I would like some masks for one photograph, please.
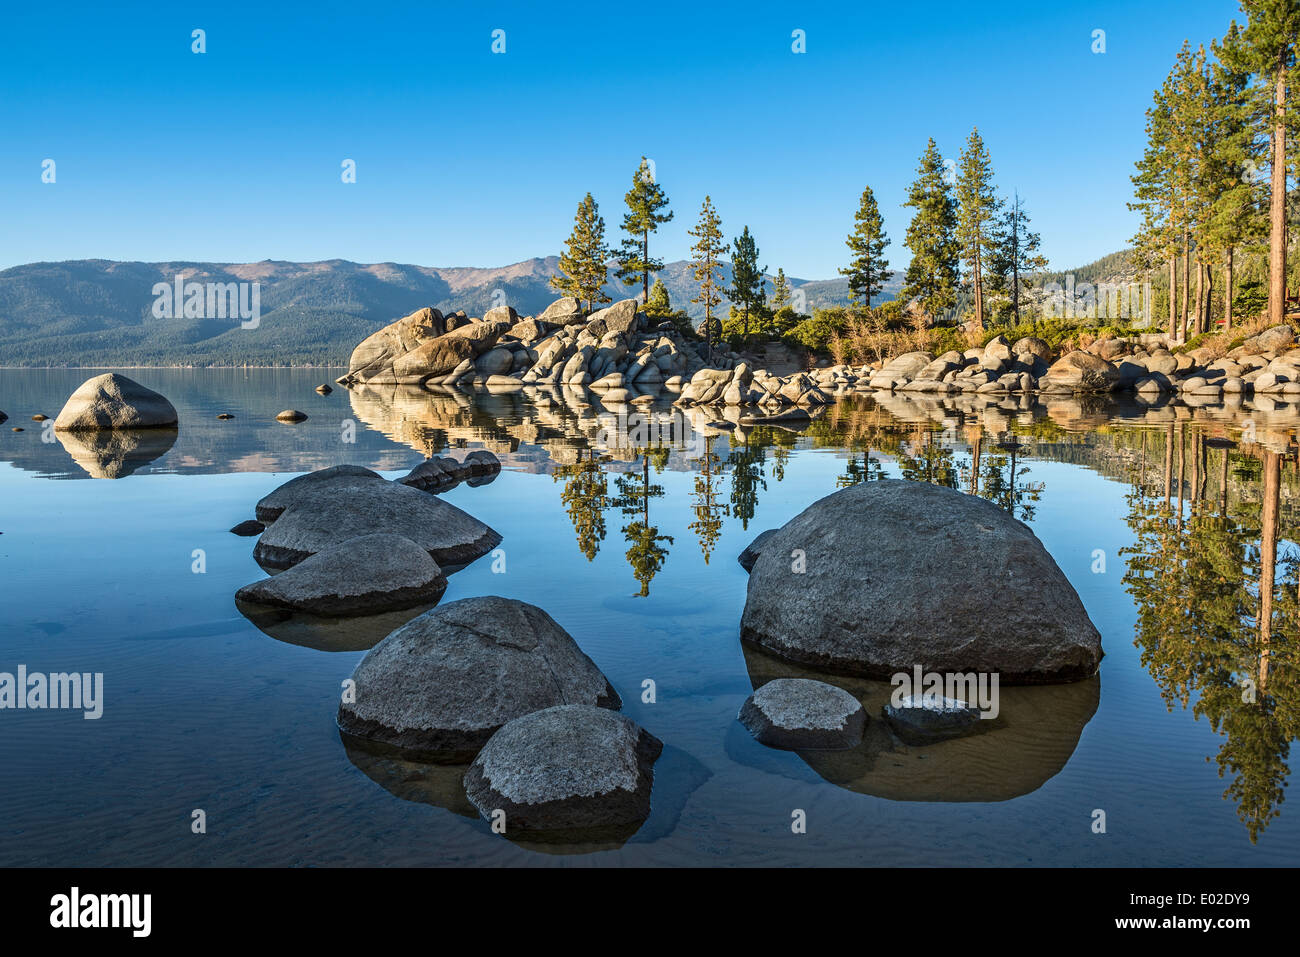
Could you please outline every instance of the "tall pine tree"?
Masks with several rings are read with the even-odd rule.
[[[705,197],[696,227],[687,233],[697,240],[691,249],[693,277],[700,285],[699,295],[690,300],[705,306],[705,339],[708,352],[712,356],[714,324],[713,310],[722,302],[723,280],[719,258],[728,251],[721,230],[721,222],[709,196]]]
[[[1231,67],[1254,76],[1257,80],[1254,98],[1257,133],[1270,142],[1269,227],[1269,322],[1281,323],[1285,318],[1287,204],[1288,128],[1297,126],[1295,103],[1288,101],[1288,85],[1295,71],[1297,38],[1300,34],[1300,4],[1293,0],[1242,0],[1241,7],[1249,19],[1238,43],[1224,49]]]
[[[904,244],[913,254],[905,274],[901,299],[905,302],[916,299],[923,313],[932,318],[955,305],[958,276],[958,249],[955,237],[956,210],[951,188],[945,179],[944,163],[931,137],[920,161],[917,178],[909,190],[908,199],[903,205],[915,210],[906,232]]]
[[[855,229],[847,238],[846,243],[852,255],[848,266],[839,270],[840,274],[847,277],[852,302],[862,301],[866,309],[870,310],[872,296],[880,292],[884,283],[892,277],[888,262],[884,257],[884,252],[889,243],[877,202],[869,185],[863,191],[855,218]]]
[[[662,189],[657,183],[648,160],[643,156],[634,177],[632,188],[624,195],[628,211],[623,217],[622,228],[627,235],[621,243],[618,259],[619,265],[618,275],[627,286],[635,286],[639,281],[643,288],[643,302],[649,297],[649,275],[664,268],[662,260],[651,257],[648,249],[649,237],[661,225],[672,220],[673,212],[666,211],[669,201]]]
[[[733,303],[739,304],[743,311],[743,335],[748,336],[751,309],[758,310],[765,306],[764,279],[765,268],[758,265],[759,251],[749,229],[745,226],[741,236],[734,240],[732,260],[732,288],[730,297]]]
[[[990,157],[977,129],[973,129],[960,159],[956,193],[958,205],[956,236],[965,266],[965,274],[973,292],[975,329],[982,331],[985,325],[985,275],[996,244],[996,218],[1002,205],[993,188]]]
[[[610,302],[610,297],[602,292],[607,276],[607,260],[610,253],[604,241],[605,224],[589,191],[578,206],[574,228],[559,259],[562,276],[551,276],[550,284],[558,290],[579,300],[586,300],[590,311],[596,302]]]

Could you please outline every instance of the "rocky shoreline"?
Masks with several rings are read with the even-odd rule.
[[[865,365],[830,365],[779,376],[754,367],[726,347],[709,351],[704,343],[688,340],[672,322],[653,322],[631,298],[587,314],[573,298],[559,299],[536,317],[521,317],[508,305],[489,310],[481,319],[425,308],[398,320],[366,338],[355,349],[340,384],[350,387],[385,385],[413,386],[436,392],[471,390],[506,393],[531,387],[590,391],[605,406],[652,404],[668,392],[678,407],[743,408],[754,419],[804,414],[843,395],[894,392],[991,395],[1132,393],[1139,401],[1156,401],[1173,394],[1213,399],[1234,395],[1300,396],[1300,352],[1290,325],[1271,327],[1220,357],[1206,346],[1176,353],[1163,333],[1104,339],[1057,356],[1045,340],[1026,336],[1013,342],[998,334],[982,347],[936,355],[919,350]]]

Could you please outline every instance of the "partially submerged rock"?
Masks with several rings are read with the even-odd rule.
[[[255,513],[257,520],[268,524],[275,521],[286,508],[311,500],[316,493],[326,486],[331,484],[350,485],[372,480],[381,482],[385,481],[382,476],[367,467],[345,464],[318,470],[297,477],[281,485],[257,502]]]
[[[465,775],[465,793],[486,820],[504,814],[505,835],[547,833],[577,833],[638,828],[649,814],[654,764],[662,752],[662,742],[630,719],[612,711],[584,705],[564,705],[537,711],[510,721],[491,737]]]
[[[879,480],[852,486],[819,500],[763,541],[752,567],[740,635],[782,657],[823,670],[886,679],[917,664],[934,671],[999,673],[1002,684],[1071,681],[1091,676],[1102,657],[1100,636],[1070,583],[1029,528],[986,500],[922,482]]]
[[[898,706],[891,703],[882,707],[882,715],[898,737],[909,745],[923,746],[988,730],[992,724],[981,717],[981,712],[963,701],[945,697],[932,697],[919,694],[905,697]]]
[[[351,616],[393,611],[439,601],[448,584],[443,571],[424,549],[404,536],[390,533],[378,533],[355,537],[307,558],[286,571],[243,587],[236,594],[237,600],[326,616]]]
[[[178,422],[177,410],[165,397],[120,374],[108,373],[87,380],[74,391],[55,420],[56,431],[88,431],[130,429],[174,429]]]
[[[500,471],[501,465],[496,456],[488,450],[471,451],[462,462],[450,457],[432,457],[414,467],[409,474],[400,480],[401,484],[436,493],[444,492],[464,482],[472,486],[477,486],[490,483]]]
[[[498,728],[514,718],[564,703],[619,709],[621,700],[606,678],[566,632],[541,608],[512,599],[489,596],[454,601],[417,617],[376,645],[354,670],[355,701],[339,705],[338,726],[350,734],[450,758],[464,758],[477,752]]]
[[[278,421],[289,423],[295,423],[307,420],[309,415],[298,410],[290,409],[286,409],[278,413],[276,417]]]
[[[234,534],[243,537],[249,537],[259,535],[265,530],[265,526],[263,522],[252,520],[246,520],[239,523],[229,530]]]
[[[814,749],[823,750],[852,748],[861,743],[867,717],[861,703],[850,693],[833,685],[810,679],[786,678],[768,682],[747,698],[739,712],[738,719],[760,743],[779,749],[792,750]]]
[[[362,479],[351,481],[318,481],[303,496],[303,500],[283,510],[260,538],[253,556],[265,568],[287,568],[314,554],[363,534],[386,532],[408,537],[431,555],[443,568],[461,567],[493,549],[502,539],[494,530],[448,502],[399,483]],[[259,502],[258,518],[264,513]]]

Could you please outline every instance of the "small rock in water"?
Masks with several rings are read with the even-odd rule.
[[[253,520],[246,520],[229,529],[233,534],[244,537],[254,536],[262,533],[265,529],[265,525],[261,522]]]
[[[43,414],[38,413],[32,416],[32,421],[38,421],[36,422],[44,421],[48,418]]]
[[[981,717],[981,712],[962,701],[949,698],[928,698],[922,694],[902,698],[901,708],[889,703],[882,708],[882,715],[901,740],[910,745],[922,746],[987,730],[989,726]]]
[[[7,414],[0,410],[0,423],[6,422],[8,418]]]
[[[333,390],[329,384],[322,383],[316,387],[315,391],[323,395],[329,395]]]
[[[759,742],[770,747],[788,750],[818,749],[825,750],[841,750],[855,747],[861,742],[867,719],[866,713],[858,699],[845,690],[823,682],[809,679],[782,678],[768,682],[752,694],[741,707],[738,718]]]
[[[12,430],[14,432],[21,432],[26,431],[21,427],[13,427]]]
[[[446,578],[442,570],[422,547],[400,535],[382,533],[355,537],[314,555],[283,572],[239,589],[235,597],[241,601],[328,616],[350,616],[382,613],[439,601],[446,588]]]
[[[297,410],[288,409],[284,410],[277,414],[276,418],[280,421],[285,422],[301,422],[308,418],[307,414]]]
[[[234,418],[234,415],[229,413],[222,413],[217,415],[218,420],[229,420]]]
[[[493,821],[495,814],[504,813],[505,834],[558,832],[576,834],[620,829],[631,832],[650,814],[653,766],[662,752],[663,742],[626,717],[610,710],[584,705],[560,705],[531,713],[508,722],[490,738],[464,777],[466,795],[486,820]]]

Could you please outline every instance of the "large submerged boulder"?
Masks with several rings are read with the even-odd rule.
[[[108,373],[87,380],[74,391],[55,420],[55,431],[87,431],[133,429],[175,428],[179,422],[176,409],[165,397],[120,374]]]
[[[607,679],[570,636],[541,608],[513,599],[489,596],[458,600],[425,613],[390,634],[367,654],[354,671],[355,701],[340,704],[337,723],[344,732],[394,746],[462,758],[477,752],[498,728],[514,718],[565,703],[618,709],[622,701]]]
[[[919,665],[930,671],[998,673],[1003,684],[1073,681],[1092,675],[1102,657],[1101,640],[1073,587],[1030,529],[987,500],[926,483],[884,479],[849,487],[819,500],[763,541],[751,569],[740,637],[789,660],[822,670],[885,679]]]
[[[448,585],[444,573],[428,552],[404,536],[388,533],[380,533],[356,537],[312,556],[276,575],[243,587],[236,594],[236,600],[321,615],[341,617],[382,613],[438,602]]]
[[[426,551],[445,569],[466,565],[495,547],[502,537],[490,527],[440,498],[398,483],[362,479],[351,481],[318,481],[304,500],[283,510],[260,538],[253,555],[263,567],[280,569],[289,567],[313,555],[357,536],[385,532],[406,536]],[[260,502],[257,515],[260,521],[264,513]]]
[[[467,771],[464,780],[466,795],[486,820],[503,813],[506,836],[516,834],[574,833],[638,828],[650,812],[654,764],[662,752],[663,742],[626,717],[612,711],[581,705],[551,707],[511,720],[492,736]]]

